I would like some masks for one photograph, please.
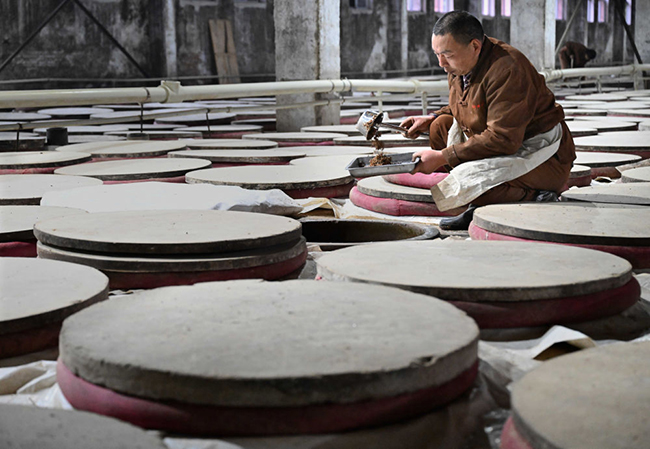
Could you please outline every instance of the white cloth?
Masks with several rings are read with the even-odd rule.
[[[455,167],[443,181],[431,188],[432,195],[438,209],[444,211],[463,206],[469,203],[493,187],[515,179],[529,172],[540,165],[557,152],[562,136],[562,129],[560,123],[549,131],[535,136],[524,141],[522,145],[515,154],[465,162]],[[448,146],[465,141],[466,137],[462,132],[455,118],[448,135]]]

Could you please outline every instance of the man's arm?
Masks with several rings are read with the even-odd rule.
[[[428,132],[432,122],[437,117],[445,114],[452,115],[449,106],[444,106],[444,107],[436,111],[432,115],[424,116],[415,116],[409,117],[400,123],[400,126],[410,129],[405,136],[408,138],[414,139],[424,132]]]

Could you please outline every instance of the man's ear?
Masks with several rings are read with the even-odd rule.
[[[473,39],[470,43],[470,44],[475,51],[480,52],[482,45],[482,41],[481,41],[477,39]]]

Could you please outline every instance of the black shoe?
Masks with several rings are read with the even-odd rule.
[[[466,211],[459,215],[454,217],[446,218],[441,219],[439,225],[440,229],[444,230],[459,231],[464,230],[468,230],[471,222],[473,218],[474,212],[477,206],[470,205]]]
[[[540,192],[539,190],[535,199],[536,202],[554,202],[559,201],[557,193],[553,191],[549,191],[541,190]]]

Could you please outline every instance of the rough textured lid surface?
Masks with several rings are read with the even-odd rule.
[[[243,139],[280,141],[315,142],[331,141],[340,137],[346,137],[346,134],[319,132],[268,132],[270,133],[249,134],[242,136]]]
[[[585,122],[581,123],[573,121],[566,123],[573,137],[598,135],[598,131],[596,128]]]
[[[650,167],[641,167],[627,170],[622,173],[622,183],[646,183],[650,182]],[[648,186],[650,187],[650,183]]]
[[[127,298],[117,298],[89,309],[65,321],[60,338],[61,361],[78,376],[90,382],[131,395],[155,399],[169,399],[189,403],[241,406],[280,406],[351,402],[387,397],[444,384],[475,364],[478,330],[474,322],[458,309],[434,298],[380,286],[312,281],[263,282],[255,281],[227,281],[143,291]],[[115,347],[130,348],[126,351],[116,351]]]
[[[584,152],[576,151],[576,159],[574,160],[574,164],[584,165],[589,166],[594,168],[599,167],[612,167],[635,162],[641,160],[641,156],[621,153],[591,152]]]
[[[72,249],[106,253],[150,254],[197,254],[220,253],[255,248],[260,248],[297,241],[301,235],[301,226],[299,222],[290,218],[258,213],[227,211],[199,211],[191,210],[159,211],[154,210],[94,213],[81,216],[57,218],[36,223],[34,232],[39,241],[51,246]]]
[[[13,206],[8,205],[4,206],[0,206],[0,242],[22,241],[34,239],[33,228],[35,223],[39,221],[62,216],[75,215],[86,213],[84,210],[65,207],[55,207],[31,205]]]
[[[613,132],[600,134],[596,136],[580,137],[575,140],[576,149],[599,149],[609,151],[620,151],[624,149],[646,149],[650,150],[650,131],[624,132]]]
[[[182,150],[186,148],[184,141],[158,141],[152,142],[144,141],[124,141],[122,142],[95,142],[84,144],[76,144],[57,147],[56,150],[60,152],[77,152],[82,151],[90,154],[96,157],[151,157],[164,155],[171,151],[178,150]]]
[[[21,151],[17,152],[8,152],[0,153],[0,169],[15,169],[41,167],[53,167],[71,165],[88,161],[92,158],[90,154],[86,153],[62,153],[50,151]]]
[[[570,172],[570,178],[575,178],[587,176],[590,176],[591,172],[591,168],[587,166],[581,165],[576,165],[574,164],[571,169]]]
[[[572,123],[580,123],[586,126],[597,129],[600,132],[623,131],[629,131],[638,129],[636,123],[627,121],[605,120],[577,120]],[[570,123],[568,123],[570,131],[571,129]]]
[[[83,187],[103,184],[102,181],[94,178],[78,176],[68,176],[49,174],[38,174],[34,175],[24,174],[17,175],[11,174],[9,175],[0,175],[0,204],[33,204],[38,202],[46,192],[72,189],[78,187]]]
[[[278,148],[278,143],[268,140],[256,140],[234,139],[188,139],[183,142],[191,149],[259,149]]]
[[[282,189],[306,189],[322,187],[343,185],[353,181],[347,172],[343,173],[342,168],[325,166],[311,170],[307,170],[299,166],[291,165],[281,166],[248,166],[215,168],[191,172],[186,175],[186,182],[193,184],[200,183],[207,183],[221,185],[233,185],[245,188],[262,190],[275,188]]]
[[[288,162],[294,159],[305,157],[305,153],[291,149],[277,148],[261,150],[190,150],[171,152],[167,156],[174,158],[178,157],[183,158],[198,158],[208,160],[214,163],[261,163]]]
[[[591,186],[568,190],[562,193],[562,198],[567,200],[600,203],[624,204],[635,205],[650,205],[650,183],[617,183],[606,185]]]
[[[481,228],[491,232],[527,239],[565,243],[644,246],[650,246],[650,208],[617,206],[612,205],[551,203],[543,204],[526,203],[516,204],[491,205],[479,208],[474,212],[474,223]]]
[[[538,368],[527,374],[515,384],[512,396],[512,407],[516,428],[535,448],[638,449],[647,448],[650,440],[650,426],[647,421],[650,414],[650,389],[648,385],[648,365],[650,358],[650,341],[632,343],[617,343],[562,356],[546,362]]]
[[[98,449],[121,449],[125,448],[140,449],[164,449],[168,448],[160,439],[139,428],[124,422],[94,414],[77,411],[37,408],[38,407],[7,404],[0,404],[0,433],[4,447],[27,449],[50,449],[73,448]]]
[[[364,194],[380,198],[387,198],[404,200],[409,201],[434,203],[430,190],[394,184],[387,181],[380,176],[374,176],[357,181],[357,189]]]
[[[108,294],[108,278],[98,270],[86,266],[64,262],[34,258],[4,257],[0,259],[0,311],[0,335],[38,327],[50,323],[59,322],[76,311],[107,298]]]
[[[130,180],[184,176],[189,171],[202,169],[211,166],[211,162],[206,160],[198,159],[176,158],[151,158],[149,159],[117,160],[113,161],[104,161],[60,168],[55,170],[56,175],[68,175],[87,176],[107,181]]]
[[[384,284],[431,295],[447,300],[458,300],[475,302],[492,301],[525,301],[583,295],[618,287],[628,282],[632,275],[632,267],[626,260],[615,256],[581,248],[537,243],[523,243],[474,241],[427,241],[423,242],[385,242],[345,249],[326,254],[317,259],[318,272],[324,279]]]

